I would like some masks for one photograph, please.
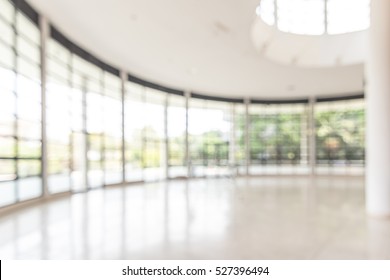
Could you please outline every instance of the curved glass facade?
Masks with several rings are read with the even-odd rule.
[[[261,0],[259,5],[256,10],[257,15],[268,25],[275,25],[280,31],[298,34],[306,35],[339,34],[364,30],[370,27],[370,0]]]
[[[72,43],[53,27],[47,37],[39,28],[39,16],[23,1],[0,0],[0,46],[0,207],[48,195],[66,192],[77,192],[125,182],[154,181],[169,178],[277,174],[310,174],[313,169],[319,174],[340,173],[345,174],[362,172],[364,165],[364,95],[342,98],[319,98],[316,102],[307,100],[249,100],[217,98],[163,87],[121,72],[96,58]]]
[[[40,33],[37,26],[11,3],[3,0],[0,4],[0,31],[2,35],[0,39],[0,168],[0,207],[18,202],[35,198],[42,196],[42,171],[41,167],[42,157],[41,96],[40,53]]]
[[[255,104],[251,105],[249,114],[250,122],[249,130],[250,140],[249,144],[250,148],[250,174],[265,174],[269,173],[273,174],[284,173],[307,173],[309,160],[308,155],[308,116],[307,112],[308,104]]]
[[[328,173],[329,169],[333,169],[335,172],[344,173],[348,173],[359,172],[359,167],[364,167],[365,153],[365,127],[364,100],[347,100],[335,102],[329,101],[325,100],[317,103],[315,112],[316,130],[316,154],[317,172],[322,173]]]

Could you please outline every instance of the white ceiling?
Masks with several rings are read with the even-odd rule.
[[[30,4],[43,14],[60,30],[73,41],[108,63],[141,78],[167,86],[194,91],[205,94],[232,97],[251,97],[268,98],[303,97],[311,95],[329,95],[362,91],[363,87],[363,64],[339,67],[317,68],[301,68],[291,65],[280,65],[268,60],[255,50],[251,40],[251,30],[255,17],[255,9],[260,0],[81,0],[27,0]]]

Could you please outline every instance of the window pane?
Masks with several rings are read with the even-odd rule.
[[[22,158],[39,158],[41,155],[41,142],[39,141],[25,141],[19,140],[18,143],[18,156]]]
[[[168,97],[169,104],[168,109],[168,122],[167,120],[168,128],[168,141],[169,145],[168,150],[169,154],[168,158],[169,170],[169,177],[173,178],[187,176],[187,171],[185,154],[186,136],[186,101],[185,97],[170,95]]]
[[[0,0],[0,17],[5,20],[9,23],[12,23],[14,18],[14,10],[15,10],[13,6],[9,0]]]
[[[275,23],[275,1],[273,0],[262,0],[256,11],[259,16],[261,16],[262,20],[269,25],[274,25]]]
[[[103,100],[104,108],[102,114],[103,112],[104,126],[104,131],[106,135],[109,135],[118,139],[121,139],[122,133],[122,106],[121,101],[120,99],[116,99],[109,97],[104,97]]]
[[[4,90],[0,89],[0,116],[2,117],[4,116],[11,117],[15,114],[16,110],[15,111],[16,105],[16,100],[15,95],[12,91]],[[5,123],[1,117],[0,119],[0,123]]]
[[[100,94],[93,92],[88,92],[87,95],[87,131],[90,133],[102,133],[103,131],[103,114],[102,114],[104,98]]]
[[[246,139],[245,135],[246,113],[245,115],[246,110],[245,105],[241,104],[235,104],[235,129],[234,133],[235,141],[235,147],[234,156],[238,174],[245,174],[246,170],[245,166],[246,164],[246,152],[245,139]]]
[[[53,39],[49,39],[47,46],[47,52],[50,59],[50,60],[54,59],[62,63],[66,63],[70,62],[70,52],[60,44],[54,40]]]
[[[30,99],[28,99],[18,98],[18,115],[21,119],[31,121],[35,121],[39,122],[41,118],[41,105],[38,103],[32,103]]]
[[[18,123],[18,137],[25,139],[40,139],[41,137],[41,127],[40,123],[35,122],[31,122],[22,120],[19,120]]]
[[[2,81],[8,81],[4,79],[3,80],[4,74],[5,69],[1,69],[3,67],[5,67],[9,69],[13,69],[14,67],[14,54],[11,48],[1,43],[0,42],[0,76],[2,79]],[[4,86],[2,85],[0,85],[0,86]]]
[[[33,23],[24,15],[20,12],[17,13],[16,25],[18,34],[23,34],[23,36],[27,38],[33,42],[37,45],[39,45],[40,41],[40,33],[38,27]]]
[[[40,175],[41,171],[41,162],[38,160],[19,160],[18,162],[18,166],[19,176],[22,177],[32,176],[36,175]]]
[[[82,93],[72,88],[71,83],[73,68],[71,64],[71,55],[69,51],[51,38],[48,43],[48,54],[47,58],[48,64],[47,95],[47,128],[48,150],[48,186],[50,193],[57,193],[69,191],[72,187],[75,190],[82,190],[86,188],[81,172],[86,172],[86,161],[81,159],[85,153],[85,141],[74,143],[74,131],[82,131]],[[82,166],[78,165],[82,161]]]
[[[70,158],[70,149],[69,145],[58,144],[54,142],[50,142],[48,146],[48,160],[53,161],[59,161],[59,162],[63,161],[68,162]],[[67,169],[69,165],[63,164],[61,167],[50,173],[56,173],[60,171],[62,170],[60,169]],[[51,168],[49,165],[49,169]]]
[[[365,159],[364,142],[365,128],[364,100],[351,100],[349,101],[325,102],[316,104],[316,149],[317,163],[319,172],[336,171],[345,172],[345,167],[363,167]]]
[[[12,159],[6,160],[0,159],[0,182],[5,181],[15,180],[16,178],[16,167],[15,160],[10,160]]]
[[[0,157],[4,157],[11,158],[15,157],[16,142],[14,138],[10,137],[0,137]]]
[[[17,59],[17,61],[19,73],[23,74],[26,78],[28,78],[34,81],[39,81],[40,79],[40,68],[35,64],[30,61],[28,61],[25,59],[19,56]]]
[[[16,192],[15,187],[16,189],[15,182],[0,182],[0,207],[1,207],[12,204],[16,202]]]
[[[76,89],[72,89],[70,95],[71,93],[71,113],[72,111],[71,120],[71,126],[73,131],[78,131],[78,132],[83,130],[83,109],[82,92]]]
[[[2,35],[0,39],[0,44],[5,44],[6,47],[9,47],[13,45],[14,33],[11,25],[7,23],[0,19],[0,34]]]
[[[122,183],[122,153],[121,149],[122,145],[122,139],[113,137],[106,136],[104,140],[105,150],[104,149],[105,154],[104,157],[105,163],[104,167],[105,171],[105,185],[112,184]]]
[[[29,101],[39,104],[41,100],[41,88],[39,82],[36,81],[32,79],[27,78],[21,75],[17,75],[17,95],[22,98],[26,101],[31,102]],[[39,117],[40,119],[40,114]]]
[[[84,178],[84,174],[86,174],[86,160],[84,157],[86,150],[85,139],[85,135],[82,133],[74,133],[72,136],[72,152],[73,150],[72,159],[72,168],[71,173],[72,183],[72,187],[74,191],[78,191],[85,190],[87,186],[85,185]]]
[[[42,196],[42,181],[40,177],[30,177],[28,178],[22,178],[18,180],[18,192],[19,198],[21,201],[35,198]]]
[[[164,108],[166,93],[152,89],[146,88],[146,98],[144,119],[145,125],[143,129],[143,133],[145,138],[144,148],[145,180],[151,181],[161,179],[164,177],[163,167],[164,151],[163,136],[164,138]]]
[[[143,98],[144,98],[142,86],[127,82],[126,85],[125,112],[125,126],[126,156],[126,181],[132,182],[139,181],[143,179],[144,150],[143,145],[143,140],[144,114],[145,114]]]
[[[89,138],[88,163],[88,180],[90,188],[95,188],[103,186],[103,163],[102,159],[103,145],[103,140],[101,135],[89,135],[88,140]]]
[[[71,182],[70,179],[70,173],[66,172],[60,172],[62,173],[57,173],[49,175],[48,178],[49,192],[52,194],[60,193],[69,191]]]
[[[5,116],[5,117],[0,114],[0,116],[2,119],[0,121],[0,135],[3,136],[12,136],[15,134],[14,131],[14,121],[13,117]]]
[[[48,69],[49,77],[55,81],[55,79],[59,79],[60,82],[67,83],[67,80],[70,74],[69,71],[68,65],[65,64],[65,62],[60,62],[57,60],[48,58]]]
[[[231,124],[232,118],[231,113],[230,104],[219,102],[208,101],[197,99],[191,99],[190,103],[189,118],[189,131],[190,143],[191,163],[190,176],[224,176],[228,174],[229,152],[229,144]]]
[[[288,173],[307,172],[308,155],[307,154],[307,117],[305,104],[272,104],[268,105],[258,104],[253,104],[250,107],[250,155],[251,164],[250,169],[251,174],[276,173]]]
[[[23,56],[24,58],[25,59],[32,63],[35,63],[35,65],[39,65],[40,61],[40,51],[36,45],[26,39],[22,37],[18,37],[17,48],[18,54]]]
[[[294,33],[299,34],[316,35],[320,35],[324,33],[325,29],[325,19],[324,6],[325,8],[324,0],[278,0],[278,27],[281,31]]]

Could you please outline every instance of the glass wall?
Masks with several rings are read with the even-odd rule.
[[[145,115],[144,106],[144,88],[141,86],[134,83],[128,82],[126,83],[125,106],[125,132],[124,130],[126,147],[125,152],[126,159],[125,163],[126,175],[126,181],[130,182],[134,182],[143,180],[144,154],[144,129],[143,131]]]
[[[71,187],[73,191],[82,191],[87,189],[87,138],[85,133],[86,131],[86,96],[85,92],[86,88],[86,78],[82,70],[74,60],[80,60],[73,54],[71,54],[72,75],[71,84],[71,125],[72,129],[71,146],[71,157],[72,155],[71,164]]]
[[[71,191],[78,191],[126,182],[153,181],[171,178],[245,175],[248,167],[250,175],[275,174],[309,174],[309,145],[315,143],[316,173],[321,174],[363,174],[365,161],[364,152],[364,98],[321,99],[314,104],[315,136],[311,137],[308,128],[310,124],[309,105],[305,102],[296,104],[276,102],[270,105],[257,100],[248,105],[249,115],[245,103],[214,101],[196,96],[187,100],[183,93],[172,94],[150,88],[150,84],[139,79],[138,83],[123,81],[126,89],[122,97],[122,81],[112,68],[66,40],[57,38],[58,34],[48,38],[45,57],[47,68],[46,74],[41,72],[40,42],[40,32],[33,16],[27,17],[7,0],[0,0],[0,127],[0,207],[39,197],[43,194],[42,166],[47,166],[47,189],[49,194]],[[46,106],[42,112],[41,74],[46,75]],[[42,158],[42,135],[47,142],[47,158]],[[42,127],[42,113],[47,115],[45,127]]]
[[[252,104],[250,107],[250,122],[249,127],[250,143],[250,174],[256,175],[261,174],[297,173],[308,172],[308,141],[307,126],[308,126],[306,109],[308,105],[304,104]]]
[[[55,193],[69,191],[71,187],[71,171],[72,149],[71,141],[72,141],[72,111],[71,62],[71,53],[53,40],[50,40],[48,44],[47,59],[47,69],[46,100],[47,128],[46,128],[48,147],[48,188],[51,193]]]
[[[0,108],[0,206],[8,205],[13,203],[42,196],[41,171],[41,92],[40,69],[40,34],[36,24],[18,10],[7,0],[0,0]]]
[[[186,156],[186,98],[183,96],[172,95],[168,95],[167,122],[168,151],[169,178],[187,177]]]
[[[335,101],[327,102],[318,102],[315,107],[316,131],[316,145],[317,173],[348,173],[361,172],[364,166],[365,154],[364,150],[365,144],[365,130],[364,99],[358,99],[356,100]]]
[[[165,107],[167,94],[163,92],[148,88],[146,88],[145,95],[145,108],[143,133],[144,137],[144,181],[153,181],[163,179],[165,176],[164,172],[166,156],[165,155],[166,148],[164,143],[165,123]]]
[[[103,101],[104,137],[104,184],[107,185],[121,183],[123,178],[122,155],[122,98],[121,79],[118,77],[108,73],[109,72],[104,72],[104,97]]]
[[[230,175],[229,160],[229,150],[232,116],[231,104],[223,102],[210,101],[199,99],[191,99],[189,110],[189,128],[190,150],[190,176],[196,177],[211,176],[225,176]]]
[[[96,66],[77,56],[73,56],[73,70],[78,76],[81,79],[82,89],[85,95],[86,128],[87,142],[87,168],[88,188],[96,188],[104,185],[104,113],[104,97],[103,93],[104,89],[104,80],[103,71]]]
[[[238,104],[233,104],[234,108],[234,142],[235,140],[234,147],[234,159],[233,163],[236,168],[234,174],[239,175],[246,175],[246,137],[245,133],[246,127],[246,106],[243,104],[236,103]]]

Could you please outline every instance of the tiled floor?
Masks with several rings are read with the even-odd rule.
[[[111,188],[73,195],[32,206],[0,216],[0,259],[390,259],[390,220],[367,219],[364,208],[364,182],[362,178],[319,177],[314,179],[307,177],[268,178],[214,179],[201,179],[186,181],[175,181]]]

